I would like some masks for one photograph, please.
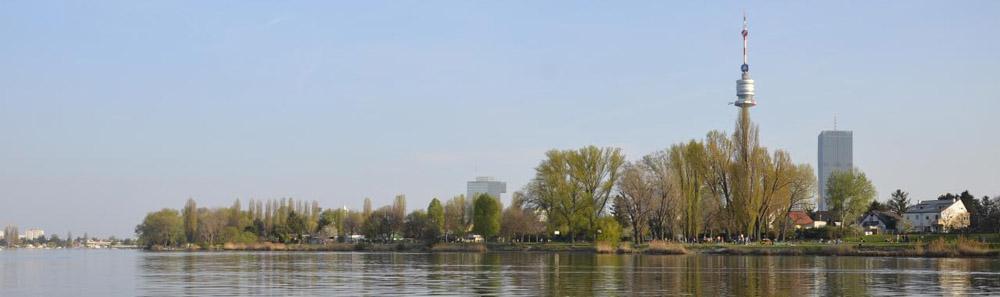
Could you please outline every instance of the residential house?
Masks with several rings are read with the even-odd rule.
[[[793,225],[796,229],[808,229],[813,227],[815,222],[806,212],[802,211],[792,211],[788,213],[788,219]]]
[[[899,224],[902,220],[902,217],[892,212],[878,211],[871,211],[862,217],[859,223],[863,228],[865,235],[888,233],[896,233],[899,229]]]
[[[908,208],[903,217],[909,221],[912,231],[921,232],[945,232],[966,227],[970,224],[969,214],[962,201],[958,198],[942,197],[936,200],[926,200],[919,203]]]

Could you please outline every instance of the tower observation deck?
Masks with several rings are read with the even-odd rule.
[[[741,33],[743,44],[743,63],[741,66],[741,79],[737,81],[737,95],[738,99],[733,104],[739,108],[748,108],[756,105],[754,80],[751,77],[749,72],[748,55],[748,34],[749,36],[748,24],[746,15],[744,15],[743,22],[743,28]]]

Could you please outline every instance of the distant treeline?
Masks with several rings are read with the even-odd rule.
[[[181,210],[165,209],[147,214],[143,222],[136,227],[139,243],[148,247],[155,245],[171,247],[178,247],[193,244],[207,247],[229,242],[236,243],[274,242],[287,243],[318,243],[359,240],[370,242],[391,242],[405,238],[433,243],[439,241],[455,241],[473,232],[486,238],[496,238],[501,235],[508,239],[525,239],[530,235],[538,235],[544,232],[544,227],[534,211],[523,208],[523,199],[515,198],[511,206],[503,211],[499,200],[483,193],[468,205],[464,195],[456,196],[443,204],[435,197],[426,208],[406,213],[406,196],[397,195],[392,204],[373,210],[371,200],[366,197],[363,210],[359,211],[335,208],[323,208],[315,201],[299,201],[289,198],[263,201],[251,200],[245,210],[239,199],[227,208],[212,208],[198,207],[194,199],[189,199]],[[362,235],[363,239],[351,238],[352,235]]]

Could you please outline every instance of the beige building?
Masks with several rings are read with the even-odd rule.
[[[966,227],[970,224],[969,214],[966,208],[960,199],[956,198],[945,198],[943,197],[936,200],[926,200],[910,207],[904,215],[904,218],[910,223],[910,230],[918,232],[945,232]]]

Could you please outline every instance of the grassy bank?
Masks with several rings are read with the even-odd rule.
[[[991,249],[989,245],[972,240],[962,238],[956,239],[953,243],[941,238],[929,242],[890,243],[850,242],[835,244],[801,243],[772,245],[739,245],[691,244],[685,246],[701,253],[714,254],[743,255],[807,255],[830,256],[863,256],[886,257],[1000,257],[1000,250]]]
[[[570,243],[558,242],[536,243],[438,243],[431,245],[416,242],[383,244],[361,243],[304,244],[252,243],[247,244],[231,243],[204,247],[194,246],[183,248],[172,248],[154,247],[149,250],[156,251],[293,251],[312,252],[335,251],[388,252],[539,252],[566,253],[638,254],[659,255],[678,255],[694,253],[736,255],[806,255],[829,256],[922,257],[1000,257],[1000,250],[988,244],[975,240],[958,237],[950,241],[942,237],[926,242],[899,242],[866,240],[864,243],[847,241],[841,244],[822,244],[814,242],[782,243],[773,245],[701,244],[685,244],[657,241],[637,245],[627,242],[618,243],[600,242],[594,243],[586,242]]]

